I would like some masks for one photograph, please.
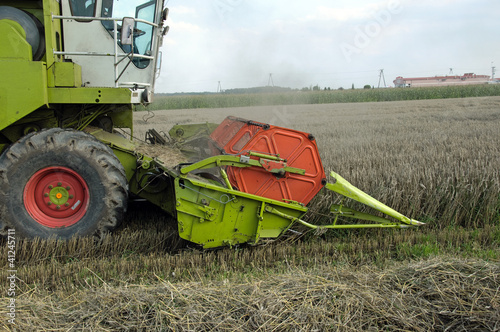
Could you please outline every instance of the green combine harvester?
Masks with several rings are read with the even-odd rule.
[[[170,140],[176,144],[177,150],[165,143],[165,138],[153,129],[147,133],[148,146],[132,141],[134,105],[151,103],[161,63],[160,45],[169,28],[165,24],[168,14],[163,0],[42,0],[0,1],[0,6],[0,92],[0,232],[4,235],[14,228],[16,236],[69,239],[74,236],[102,236],[114,230],[122,222],[130,197],[146,199],[177,219],[179,236],[205,248],[236,245],[243,243],[257,244],[261,239],[278,237],[297,223],[316,229],[420,226],[421,222],[405,217],[354,187],[332,171],[333,183],[328,183],[314,138],[311,134],[229,116],[219,125],[210,124],[175,126],[170,132]],[[303,220],[309,202],[323,187],[367,205],[393,219],[359,212],[341,205],[332,205],[330,225],[314,225]],[[161,157],[148,153],[148,148],[162,151]]]

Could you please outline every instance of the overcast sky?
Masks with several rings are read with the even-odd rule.
[[[271,73],[274,85],[295,88],[315,86],[337,88],[350,88],[353,83],[358,89],[368,84],[378,87],[380,70],[384,70],[386,86],[393,86],[393,80],[398,76],[409,77],[447,75],[453,70],[453,74],[473,73],[491,75],[491,64],[498,67],[498,78],[500,74],[500,0],[383,0],[379,1],[351,0],[310,0],[306,1],[264,0],[169,0],[167,5],[170,9],[168,23],[170,30],[164,41],[162,72],[156,86],[156,92],[217,92],[219,81],[222,89],[251,87],[268,85]]]

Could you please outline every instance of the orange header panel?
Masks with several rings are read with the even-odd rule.
[[[221,151],[228,154],[247,155],[249,151],[267,154],[276,155],[285,160],[286,166],[305,170],[305,175],[289,173],[281,174],[272,173],[262,167],[227,167],[227,172],[232,186],[241,191],[281,201],[295,201],[307,205],[325,184],[325,174],[314,137],[310,134],[298,131],[232,117],[227,117],[210,136]],[[275,163],[269,163],[269,169],[280,167]],[[252,156],[251,158],[259,161],[259,157]]]

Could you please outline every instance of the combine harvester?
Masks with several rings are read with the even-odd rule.
[[[161,144],[164,138],[153,130],[147,132],[147,148],[118,133],[116,129],[133,134],[133,106],[151,103],[155,81],[161,66],[159,48],[168,29],[164,24],[168,13],[163,0],[77,0],[9,1],[1,0],[0,5],[0,91],[0,225],[3,236],[13,229],[18,237],[67,239],[75,236],[104,235],[118,226],[126,211],[129,196],[145,199],[158,206],[177,220],[179,237],[208,248],[248,243],[257,244],[263,238],[277,238],[297,223],[315,229],[418,226],[423,223],[405,217],[352,186],[340,176],[332,172],[333,183],[328,184],[314,137],[310,134],[253,121],[229,117],[219,125],[175,126],[170,132],[171,139],[186,153],[180,160],[168,157],[172,148]],[[317,226],[303,220],[309,202],[323,187],[365,204],[389,216],[394,220],[355,211],[340,205],[331,206],[332,224]],[[336,222],[339,216],[369,221],[361,224]],[[144,152],[153,147],[163,151],[161,159]],[[203,156],[193,161],[193,155]]]

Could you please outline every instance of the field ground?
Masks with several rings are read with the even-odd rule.
[[[18,242],[17,246],[16,325],[8,324],[8,297],[0,298],[0,327],[9,330],[49,330],[136,331],[159,330],[188,331],[358,331],[362,330],[419,331],[499,331],[500,326],[500,97],[338,104],[299,105],[163,111],[145,112],[135,112],[135,137],[142,138],[150,127],[166,132],[175,123],[221,122],[228,114],[309,132],[315,134],[326,171],[334,170],[356,186],[404,214],[428,224],[417,230],[373,230],[329,232],[318,237],[311,233],[254,247],[205,251],[184,245],[176,238],[174,221],[147,205],[132,205],[125,225],[115,234],[98,243],[91,240]],[[311,201],[309,221],[325,223],[327,206],[338,199],[331,193]],[[6,294],[8,272],[4,268],[0,273],[0,293]],[[7,249],[4,243],[1,248],[0,265],[7,266]]]

